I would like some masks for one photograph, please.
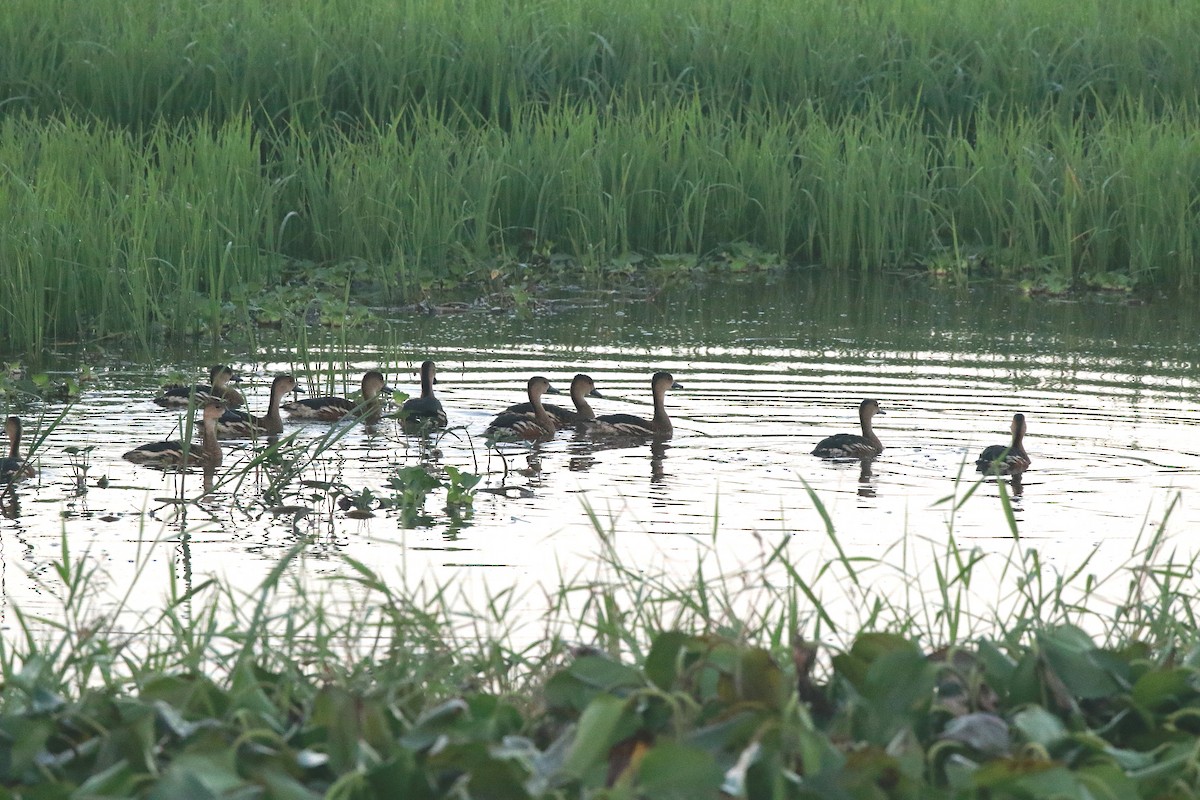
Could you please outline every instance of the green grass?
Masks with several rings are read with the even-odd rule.
[[[692,576],[622,561],[615,531],[593,515],[600,549],[594,567],[548,587],[538,615],[510,588],[471,601],[456,580],[415,582],[351,560],[330,584],[293,584],[285,577],[306,545],[301,541],[260,586],[248,592],[209,578],[185,590],[175,582],[159,610],[135,616],[86,553],[71,552],[67,536],[43,590],[62,604],[52,620],[37,620],[12,608],[13,634],[0,642],[0,733],[8,746],[0,768],[4,796],[210,796],[221,792],[270,797],[621,797],[714,796],[718,785],[733,797],[1027,797],[1080,796],[1084,786],[1106,786],[1114,797],[1194,796],[1198,788],[1191,758],[1200,705],[1193,593],[1196,560],[1176,560],[1164,523],[1138,538],[1127,563],[1105,575],[1082,562],[1054,571],[1020,538],[1010,509],[1004,505],[1014,536],[1010,553],[983,553],[954,540],[902,537],[892,551],[875,558],[842,556],[803,566],[791,560],[787,535],[738,566],[700,549]],[[146,570],[159,543],[148,542],[134,568]],[[936,568],[914,571],[914,558]]]
[[[1176,102],[1194,103],[1200,68],[1191,56],[1200,23],[1200,11],[1186,3],[1138,4],[1113,0],[984,2],[980,0],[886,0],[876,3],[826,1],[733,3],[725,0],[602,3],[561,0],[465,0],[454,4],[354,2],[350,0],[284,4],[216,0],[199,5],[175,0],[157,2],[154,15],[128,0],[59,3],[51,10],[32,0],[12,0],[0,25],[0,87],[6,110],[54,117],[67,111],[136,129],[202,117],[221,124],[251,111],[264,123],[298,123],[307,128],[388,118],[408,110],[462,113],[467,119],[503,123],[529,105],[571,98],[603,105],[613,99],[671,105],[695,96],[715,114],[812,104],[835,116],[854,115],[880,100],[893,111],[917,108],[943,124],[1001,104],[1019,112],[1059,109],[1070,115],[1102,109],[1129,98],[1157,109]]]
[[[519,286],[564,264],[571,280],[624,275],[631,258],[664,256],[684,270],[747,246],[778,260],[865,272],[920,265],[964,279],[984,271],[1024,280],[1033,288],[1194,287],[1200,150],[1196,135],[1200,10],[1186,4],[897,1],[878,3],[591,2],[246,4],[162,2],[154,15],[124,0],[44,5],[13,0],[0,24],[0,203],[0,349],[36,353],[55,340],[130,335],[144,343],[219,331],[255,316],[254,300],[330,266],[354,272],[342,294],[372,304],[408,301],[446,287]]]
[[[260,164],[258,136],[244,119],[213,130],[209,125],[157,126],[149,135],[149,151],[125,132],[73,119],[47,124],[10,118],[0,124],[0,160],[11,166],[0,190],[8,213],[0,225],[0,348],[35,351],[48,341],[133,333],[144,340],[219,330],[284,281],[320,274],[291,264],[356,264],[356,280],[327,286],[333,297],[387,304],[411,299],[439,286],[506,281],[523,270],[522,246],[571,256],[578,276],[602,278],[607,264],[631,252],[692,254],[693,265],[734,243],[745,242],[797,262],[866,271],[917,264],[951,248],[1002,275],[1073,282],[1122,274],[1131,280],[1192,286],[1200,223],[1194,188],[1200,180],[1200,146],[1192,114],[1114,116],[1088,133],[1051,115],[975,123],[973,140],[926,132],[914,117],[877,111],[836,123],[807,111],[749,117],[735,127],[691,104],[670,109],[634,108],[616,116],[561,107],[518,116],[507,131],[493,127],[458,130],[432,117],[400,128],[294,137],[277,146],[269,163]]]

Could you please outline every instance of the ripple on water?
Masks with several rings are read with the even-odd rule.
[[[1036,543],[1049,563],[1073,564],[1093,548],[1102,548],[1109,563],[1123,563],[1146,522],[1160,520],[1174,493],[1183,493],[1172,527],[1184,531],[1198,521],[1192,497],[1200,482],[1200,436],[1194,423],[1198,385],[1181,346],[1088,337],[1075,333],[1056,350],[1043,336],[990,340],[973,331],[956,338],[930,334],[933,324],[886,328],[855,318],[822,329],[781,306],[778,293],[714,313],[712,299],[680,298],[677,309],[707,308],[706,326],[679,327],[677,318],[656,307],[627,308],[624,317],[589,311],[537,321],[539,340],[517,320],[485,334],[467,320],[395,322],[400,350],[308,348],[310,363],[337,363],[339,388],[351,390],[365,369],[383,366],[392,386],[415,394],[415,368],[427,355],[439,361],[439,393],[454,429],[436,442],[406,435],[392,422],[350,429],[301,475],[316,484],[290,494],[284,502],[311,506],[309,514],[275,514],[260,496],[270,476],[255,471],[192,507],[155,502],[155,496],[195,495],[200,480],[138,468],[119,459],[129,445],[178,434],[179,416],[153,408],[148,400],[161,380],[152,370],[114,362],[45,440],[39,481],[18,488],[19,512],[3,521],[5,601],[47,612],[54,604],[38,581],[58,551],[63,518],[74,553],[86,551],[124,587],[137,573],[149,589],[136,595],[155,605],[171,571],[187,579],[220,572],[248,591],[297,543],[304,543],[296,575],[339,574],[344,553],[388,574],[442,581],[463,570],[483,587],[529,586],[589,572],[604,545],[639,567],[663,564],[691,576],[698,549],[719,554],[726,565],[783,541],[798,563],[832,557],[831,542],[809,492],[826,508],[845,551],[877,558],[905,538],[944,542],[950,530],[961,543],[1002,550],[1012,540],[996,480],[988,479],[962,504],[978,480],[972,463],[983,446],[1006,443],[1012,413],[1026,413],[1032,468],[1018,486],[1007,483],[1021,536]],[[575,371],[588,372],[604,396],[591,402],[596,412],[650,415],[649,375],[657,369],[669,369],[685,387],[666,398],[677,435],[668,443],[605,442],[563,431],[553,441],[487,451],[480,436],[491,416],[522,398],[527,377],[543,373],[565,392]],[[396,469],[423,463],[486,473],[472,512],[450,513],[437,492],[415,516],[376,507],[370,519],[355,519],[319,495],[322,482],[387,498]],[[858,463],[820,461],[809,454],[816,441],[835,432],[857,432],[857,405],[864,397],[877,397],[886,413],[875,424],[887,450],[865,472]],[[272,374],[305,370],[288,341],[260,347],[261,360],[229,354],[245,376],[249,408],[263,408]],[[89,491],[80,497],[61,449],[69,444],[92,446]],[[227,448],[225,466],[236,470],[255,456],[253,446],[237,442]],[[330,431],[325,423],[288,424],[299,441],[312,441]]]

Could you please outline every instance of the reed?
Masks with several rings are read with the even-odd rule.
[[[706,254],[734,242],[748,242],[798,262],[865,271],[919,263],[926,254],[950,248],[981,254],[997,269],[1013,276],[1049,274],[1071,281],[1114,275],[1191,287],[1200,226],[1192,188],[1200,175],[1200,151],[1192,113],[1151,114],[1140,109],[1089,123],[1060,121],[1055,114],[976,121],[971,137],[926,132],[915,114],[889,114],[882,108],[835,123],[809,110],[750,116],[734,127],[694,102],[672,108],[638,107],[616,115],[561,106],[515,114],[510,128],[456,128],[435,116],[350,134],[298,135],[279,144],[262,164],[259,137],[247,118],[217,128],[204,124],[155,127],[142,144],[127,132],[70,119],[48,125],[9,118],[0,123],[0,152],[10,167],[0,189],[10,213],[0,223],[1,347],[32,350],[49,339],[133,333],[143,339],[219,331],[231,315],[230,299],[246,302],[283,280],[287,263],[359,263],[373,302],[399,302],[437,285],[484,282],[496,253],[517,253],[532,232],[539,246],[570,256],[598,276],[611,260],[629,252]],[[342,303],[352,298],[353,280],[324,281]]]
[[[672,104],[680,97],[698,96],[713,112],[813,104],[840,118],[881,99],[890,109],[919,109],[942,123],[970,117],[982,105],[1083,115],[1130,97],[1157,109],[1172,102],[1192,102],[1200,68],[1190,56],[1200,25],[1200,11],[1183,2],[1143,7],[1103,0],[987,3],[980,0],[890,0],[869,5],[821,0],[740,5],[721,0],[670,0],[650,6],[630,0],[601,3],[466,0],[449,6],[417,2],[280,4],[218,0],[202,5],[166,0],[151,17],[130,0],[64,3],[49,11],[34,0],[12,0],[0,25],[0,87],[6,111],[95,116],[122,127],[149,128],[156,122],[204,117],[221,124],[251,111],[263,122],[321,126],[387,118],[403,108],[435,110],[503,124],[525,105],[570,98],[604,104],[617,97]]]
[[[36,352],[53,340],[122,335],[142,341],[217,333],[232,320],[249,320],[248,304],[288,279],[303,283],[321,266],[354,264],[356,301],[403,302],[440,287],[489,284],[496,276],[529,275],[528,251],[570,259],[570,277],[603,280],[615,262],[666,254],[701,264],[732,245],[751,245],[781,260],[865,272],[948,260],[958,275],[979,264],[1035,285],[1195,286],[1199,149],[1195,135],[1197,66],[1188,54],[1200,28],[1200,11],[1182,3],[1138,10],[1105,2],[1005,3],[893,0],[869,7],[823,0],[744,7],[724,2],[568,3],[357,4],[336,0],[317,6],[168,1],[152,21],[125,0],[60,4],[50,13],[31,0],[13,0],[0,23],[0,197],[7,211],[0,228],[0,349]]]

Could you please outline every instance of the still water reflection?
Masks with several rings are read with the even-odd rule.
[[[831,556],[833,545],[808,490],[824,505],[848,557],[888,558],[900,539],[944,541],[951,530],[963,545],[1004,551],[1012,542],[994,479],[959,504],[976,482],[972,462],[985,445],[1006,443],[1013,412],[1025,412],[1032,467],[1019,485],[1009,487],[1020,533],[1051,564],[1067,570],[1092,552],[1096,569],[1125,562],[1138,534],[1159,522],[1177,495],[1170,528],[1181,535],[1197,528],[1200,442],[1195,416],[1200,383],[1193,358],[1200,328],[1185,303],[1157,297],[1138,305],[1107,297],[1071,302],[1022,298],[1003,288],[945,289],[905,276],[859,284],[803,274],[742,284],[711,282],[633,300],[583,293],[550,312],[426,316],[381,310],[371,331],[266,331],[258,341],[170,353],[154,365],[94,348],[53,355],[50,368],[71,374],[87,363],[99,374],[38,450],[41,475],[5,498],[0,530],[4,594],[0,623],[12,629],[12,603],[34,613],[54,613],[42,582],[65,539],[122,589],[138,578],[134,607],[155,608],[172,577],[186,586],[214,573],[249,592],[296,543],[305,555],[292,569],[300,580],[347,572],[343,554],[370,564],[384,574],[482,587],[550,585],[585,572],[600,546],[589,509],[627,564],[691,575],[700,549],[733,566],[784,541],[793,563],[815,565]],[[177,435],[178,416],[158,410],[148,400],[169,370],[202,375],[209,363],[235,363],[251,409],[264,409],[272,375],[294,372],[311,393],[352,391],[366,369],[381,368],[394,388],[416,395],[419,364],[434,358],[451,430],[437,439],[407,434],[391,419],[369,427],[290,422],[286,431],[310,452],[322,437],[326,447],[310,462],[296,449],[295,478],[279,483],[280,468],[245,471],[257,449],[246,441],[229,444],[212,492],[190,506],[176,500],[202,494],[204,475],[162,474],[119,459],[131,445]],[[553,441],[488,449],[480,436],[491,416],[522,398],[526,378],[540,372],[565,389],[575,372],[588,372],[605,398],[592,402],[597,413],[650,414],[649,375],[668,369],[685,388],[667,395],[676,436],[666,443],[604,442],[563,430]],[[886,451],[871,464],[826,462],[809,455],[816,442],[831,433],[856,431],[858,403],[875,396],[887,413],[875,422]],[[446,489],[436,489],[416,508],[380,507],[410,488],[417,464],[484,474],[473,508],[448,508]],[[31,440],[63,406],[13,399],[7,412],[22,414]],[[85,472],[63,452],[68,446],[90,448]]]

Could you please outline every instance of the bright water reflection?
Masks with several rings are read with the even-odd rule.
[[[1184,303],[1059,302],[1020,298],[1005,290],[946,291],[906,277],[861,286],[800,275],[769,283],[726,285],[714,282],[633,302],[592,296],[550,314],[413,316],[380,311],[381,325],[359,338],[339,331],[273,332],[251,346],[173,354],[166,365],[133,363],[108,352],[63,353],[55,365],[67,371],[90,362],[101,375],[40,449],[41,478],[19,488],[0,523],[4,598],[0,622],[12,629],[11,605],[52,615],[54,607],[40,583],[60,551],[60,534],[125,590],[140,562],[149,562],[132,601],[135,608],[155,608],[172,573],[186,587],[215,572],[250,591],[298,541],[305,554],[294,570],[299,579],[346,573],[343,554],[371,564],[385,575],[489,587],[528,588],[588,573],[599,544],[584,505],[615,533],[615,547],[628,564],[693,573],[699,547],[736,566],[786,540],[791,561],[812,569],[835,552],[805,485],[824,503],[847,555],[892,559],[900,539],[944,541],[950,529],[963,545],[1006,552],[1012,543],[993,480],[953,512],[947,498],[964,496],[975,482],[971,463],[982,446],[1005,442],[1012,413],[1025,412],[1032,466],[1012,503],[1023,538],[1062,570],[1095,551],[1095,571],[1125,562],[1140,531],[1157,523],[1178,493],[1170,529],[1184,533],[1196,529],[1200,470],[1200,433],[1193,416],[1200,387],[1191,354],[1199,332]],[[365,368],[382,368],[395,388],[415,393],[416,368],[426,356],[439,362],[440,395],[455,430],[435,442],[407,435],[392,421],[352,428],[290,485],[284,502],[310,507],[303,517],[262,499],[267,477],[256,473],[220,484],[255,455],[246,442],[228,448],[216,491],[191,508],[171,500],[199,495],[201,476],[164,475],[120,460],[128,446],[172,435],[177,418],[148,402],[166,370],[232,361],[244,376],[251,409],[264,407],[271,375],[294,371],[314,392],[353,389]],[[565,390],[574,372],[588,372],[606,398],[592,402],[597,413],[649,413],[649,374],[668,369],[685,388],[667,396],[676,435],[671,442],[618,447],[562,431],[553,442],[488,451],[479,437],[491,416],[521,397],[528,375],[543,373]],[[323,496],[316,481],[389,496],[389,475],[419,462],[486,473],[473,510],[451,513],[436,491],[414,518],[388,509],[362,520]],[[876,425],[887,450],[866,472],[856,463],[825,463],[808,455],[816,441],[831,433],[855,430],[857,403],[877,396],[886,412]],[[84,495],[61,448],[93,445]],[[34,403],[17,408],[31,430],[59,409]],[[290,424],[300,443],[327,434],[329,425]],[[539,594],[532,590],[522,605],[536,612]]]

